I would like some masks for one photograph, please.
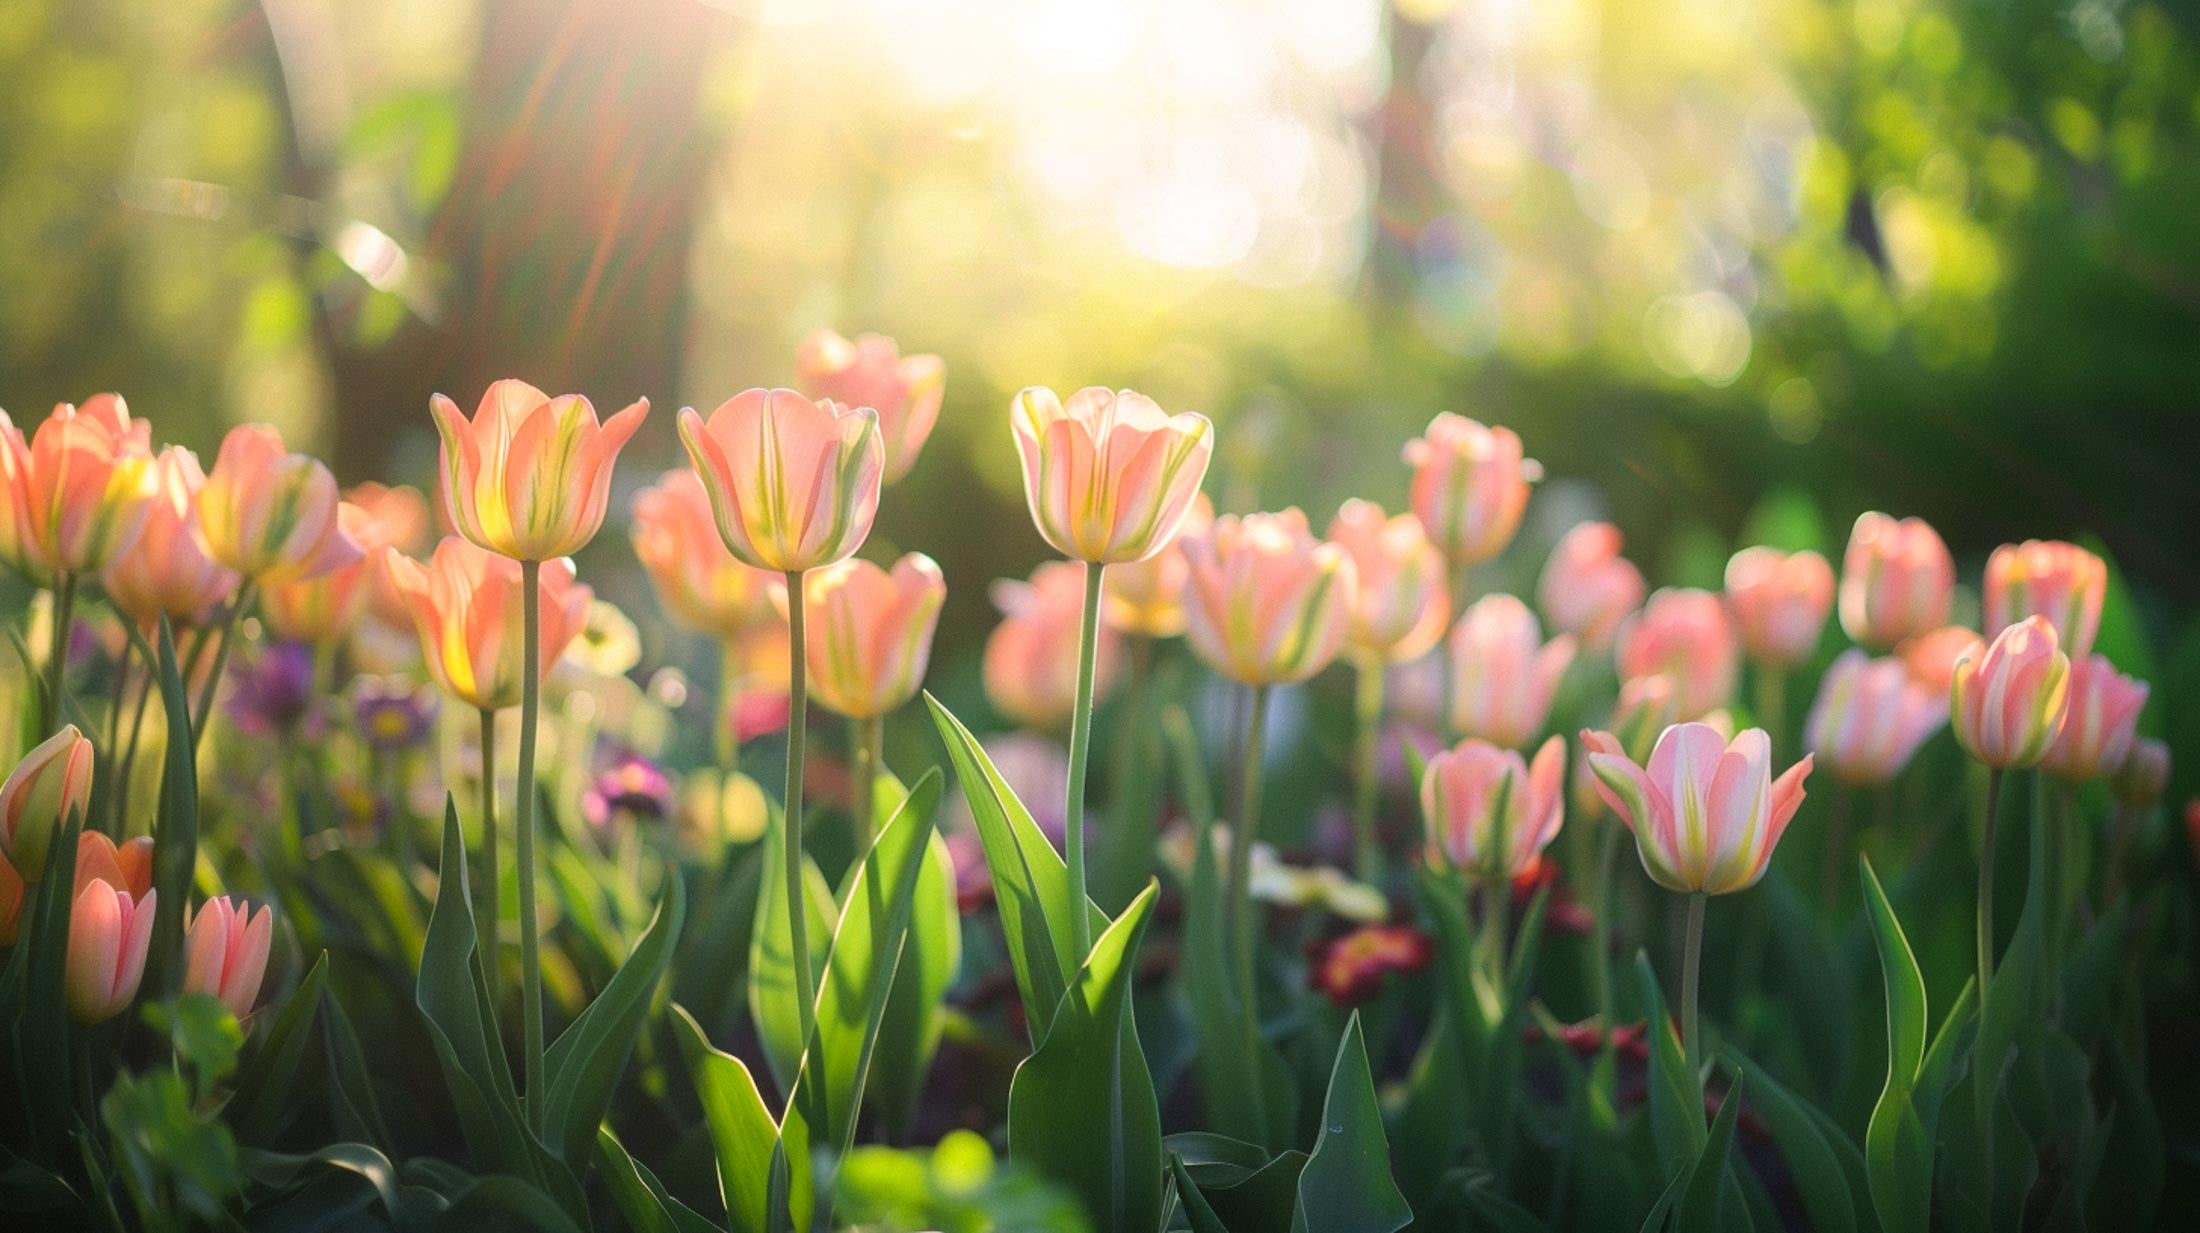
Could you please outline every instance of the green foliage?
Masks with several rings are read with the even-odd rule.
[[[1414,1215],[1391,1177],[1389,1148],[1369,1066],[1358,1014],[1351,1016],[1337,1054],[1324,1104],[1321,1132],[1297,1182],[1298,1200],[1292,1223],[1293,1232],[1391,1233],[1410,1224]]]
[[[881,1233],[916,1233],[924,1229],[944,1233],[1022,1233],[1085,1233],[1091,1226],[1073,1197],[1013,1160],[997,1160],[983,1138],[964,1130],[948,1134],[930,1151],[904,1151],[881,1147],[860,1147],[843,1158],[836,1174],[835,1208],[844,1219]]]

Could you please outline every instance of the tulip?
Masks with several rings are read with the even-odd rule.
[[[540,561],[568,556],[590,543],[605,517],[614,459],[646,417],[648,401],[640,398],[600,424],[591,401],[575,393],[553,397],[522,381],[505,379],[490,385],[470,422],[451,399],[440,394],[431,397],[431,410],[442,441],[441,500],[450,525],[475,545],[515,560]]]
[[[153,842],[150,836],[135,837],[120,845],[99,831],[86,829],[80,832],[74,890],[80,892],[85,885],[94,880],[105,881],[118,891],[131,896],[142,897],[151,889]]]
[[[63,403],[35,430],[28,443],[4,413],[0,411],[0,476],[8,491],[0,496],[0,556],[39,585],[53,585],[60,576],[96,572],[134,545],[149,514],[155,485],[146,422],[132,420],[120,395],[101,394],[79,407]]]
[[[1400,663],[1421,657],[1441,640],[1450,615],[1443,558],[1429,540],[1418,519],[1409,513],[1387,518],[1380,505],[1355,498],[1344,503],[1330,525],[1327,538],[1353,558],[1356,582],[1349,604],[1348,645],[1357,656],[1377,663]]]
[[[633,546],[666,610],[681,624],[723,640],[736,639],[755,629],[784,626],[778,606],[784,603],[784,583],[778,575],[746,565],[729,553],[717,534],[709,495],[695,471],[684,468],[666,472],[655,485],[641,493],[633,503]]]
[[[1079,389],[1064,405],[1050,389],[1033,387],[1021,391],[1012,402],[1011,423],[1023,470],[1027,503],[1035,525],[1054,548],[1070,558],[1100,564],[1130,563],[1154,556],[1173,542],[1190,512],[1212,456],[1212,423],[1197,413],[1166,414],[1153,400],[1129,390]]]
[[[1804,551],[1788,554],[1769,547],[1757,546],[1744,549],[1731,559],[1725,571],[1725,589],[1745,651],[1754,662],[1777,671],[1793,668],[1808,658],[1815,649],[1834,600],[1835,581],[1830,564],[1816,552]]]
[[[1575,653],[1575,642],[1568,634],[1543,642],[1539,622],[1527,605],[1511,595],[1497,594],[1484,597],[1468,609],[1451,632],[1449,648],[1453,685],[1450,724],[1456,731],[1514,749],[1524,748],[1543,728],[1558,684]]]
[[[1421,803],[1429,834],[1429,861],[1467,871],[1494,885],[1532,874],[1563,819],[1565,764],[1564,740],[1555,736],[1545,741],[1530,764],[1519,753],[1473,737],[1429,759],[1420,787]]]
[[[1403,459],[1413,470],[1410,491],[1410,506],[1446,558],[1458,569],[1483,562],[1499,554],[1516,535],[1533,482],[1541,477],[1539,465],[1524,458],[1521,440],[1510,428],[1490,427],[1447,411],[1433,418],[1424,434],[1406,445]]]
[[[1663,674],[1673,680],[1678,717],[1694,721],[1731,701],[1739,674],[1741,650],[1732,619],[1719,596],[1699,589],[1667,588],[1653,594],[1644,608],[1624,623],[1617,637],[1616,655],[1622,680]]]
[[[1896,648],[1896,654],[1902,661],[1914,680],[1931,692],[1945,696],[1951,688],[1956,666],[1964,658],[1984,651],[1984,642],[1979,635],[1961,626],[1950,625],[1903,640]]]
[[[754,568],[795,574],[852,556],[868,536],[877,507],[885,457],[875,411],[828,401],[813,402],[790,390],[751,389],[723,403],[706,418],[687,407],[680,412],[678,430],[709,497],[720,538],[733,555]]]
[[[1207,533],[1214,521],[1212,504],[1203,492],[1196,495],[1177,538],[1160,552],[1143,560],[1115,565],[1107,571],[1103,599],[1103,618],[1110,627],[1132,637],[1165,638],[1181,634],[1185,628],[1184,597],[1190,570],[1183,553],[1184,538]]]
[[[101,579],[111,604],[149,630],[165,615],[176,626],[204,626],[216,608],[229,598],[240,582],[237,573],[213,559],[197,513],[199,493],[207,480],[194,453],[173,445],[161,450],[153,463],[154,491],[136,548],[112,558]]]
[[[1005,618],[990,635],[983,654],[983,679],[989,701],[1004,717],[1026,727],[1054,731],[1067,724],[1076,700],[1075,670],[1084,587],[1083,572],[1074,562],[1049,561],[1036,568],[1028,581],[997,580],[990,595]],[[1112,689],[1122,669],[1122,636],[1103,626],[1096,645],[1095,695],[1104,698]]]
[[[370,561],[367,572],[367,610],[378,625],[403,630],[410,627],[410,614],[402,599],[388,585],[386,572],[379,564],[382,546],[392,547],[410,556],[430,549],[432,522],[429,504],[419,490],[407,485],[385,485],[370,481],[356,485],[344,493],[343,500],[364,512],[355,534],[364,558]]]
[[[2039,762],[2042,769],[2060,779],[2078,783],[2114,773],[2132,752],[2138,719],[2149,695],[2148,685],[2118,672],[2107,658],[2098,654],[2072,659],[2069,671],[2066,719]]]
[[[103,880],[92,880],[77,892],[71,913],[66,962],[65,1000],[72,1018],[81,1025],[97,1024],[123,1011],[134,998],[142,978],[157,905],[157,891],[150,890],[138,898],[120,892]]]
[[[867,333],[851,341],[828,329],[818,329],[802,342],[795,357],[799,383],[808,396],[871,409],[877,413],[885,452],[883,481],[889,485],[908,474],[936,422],[944,392],[944,364],[937,354],[901,355],[894,339]]]
[[[522,699],[524,666],[521,630],[522,569],[519,564],[452,535],[442,540],[425,566],[386,548],[381,561],[394,590],[406,601],[430,674],[444,691],[465,705],[492,711],[518,705]],[[576,581],[569,561],[544,562],[539,581],[543,617],[538,672],[546,673],[582,628],[594,592]]]
[[[2099,556],[2067,542],[2035,540],[1997,548],[1988,559],[1984,582],[1985,631],[1989,636],[2034,614],[2043,617],[2055,628],[2061,648],[2076,662],[2090,653],[2098,632],[2107,583],[2107,565]]]
[[[1610,732],[1584,731],[1582,738],[1607,803],[1633,832],[1646,873],[1661,886],[1684,893],[1725,894],[1749,888],[1762,877],[1772,853],[1805,795],[1803,784],[1814,762],[1809,754],[1774,780],[1771,774],[1771,744],[1762,729],[1747,729],[1729,741],[1710,725],[1692,721],[1669,727],[1656,743],[1646,768],[1633,761]]]
[[[272,630],[283,639],[318,647],[333,646],[348,636],[364,611],[377,575],[386,576],[380,564],[382,550],[393,546],[383,540],[384,529],[366,509],[345,501],[339,504],[339,525],[345,535],[366,555],[312,577],[271,584],[260,593],[260,611]]]
[[[1184,548],[1191,570],[1187,601],[1188,637],[1196,654],[1228,679],[1255,686],[1300,682],[1314,676],[1337,657],[1347,636],[1356,569],[1345,549],[1314,539],[1302,512],[1294,508],[1279,513],[1220,517],[1206,535],[1187,540]]]
[[[1599,652],[1608,646],[1624,619],[1643,603],[1647,588],[1642,573],[1636,566],[1619,555],[1623,541],[1620,530],[1608,522],[1587,522],[1576,525],[1562,537],[1547,561],[1539,579],[1537,597],[1543,615],[1557,631],[1575,636],[1586,649]]]
[[[946,587],[938,566],[927,556],[911,552],[896,562],[890,571],[868,561],[850,560],[809,573],[805,578],[808,603],[820,620],[818,637],[808,643],[808,668],[819,701],[831,711],[859,720],[880,717],[913,699],[922,680]]]
[[[2064,724],[2069,700],[2070,660],[2059,648],[2056,630],[2044,617],[2032,616],[2002,631],[1983,652],[1958,663],[1951,689],[1951,705],[1957,739],[1967,753],[1994,770],[2024,769],[2037,765]]]
[[[243,899],[218,897],[210,899],[195,912],[187,932],[184,992],[214,995],[240,1020],[250,1015],[259,992],[270,953],[272,926],[270,910],[264,905],[254,912]]]
[[[269,585],[316,576],[354,561],[364,554],[342,529],[337,488],[327,466],[306,455],[286,453],[281,436],[271,427],[247,424],[232,429],[225,438],[213,469],[198,493],[199,526],[214,560],[258,585]]]
[[[1805,743],[1836,780],[1848,785],[1875,785],[1889,782],[1902,771],[1921,744],[1948,722],[1948,698],[1919,683],[1899,659],[1873,659],[1857,647],[1842,653],[1826,673],[1806,726]]]
[[[74,725],[67,725],[27,753],[0,786],[0,846],[21,877],[32,884],[42,879],[53,835],[70,817],[84,815],[93,781],[94,758],[92,744]]]
[[[1938,533],[1920,518],[1895,519],[1883,513],[1865,512],[1855,523],[1844,557],[1839,596],[1841,625],[1853,640],[1871,649],[1887,649],[1906,639],[1946,624],[1954,586],[1954,562]]]
[[[2171,753],[2165,741],[2149,737],[2135,740],[2126,756],[2111,774],[2109,785],[2111,793],[2118,803],[2130,810],[2144,810],[2159,802],[2168,785],[2171,768]]]

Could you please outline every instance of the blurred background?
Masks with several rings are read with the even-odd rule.
[[[966,663],[990,618],[980,579],[1025,572],[1044,552],[1024,517],[1004,408],[1023,384],[1131,386],[1215,418],[1224,439],[1211,489],[1225,510],[1303,502],[1319,525],[1345,494],[1403,501],[1398,447],[1440,409],[1514,426],[1550,474],[1522,542],[1486,581],[1521,586],[1563,526],[1592,511],[1615,516],[1655,580],[1710,582],[1738,534],[1839,544],[1861,508],[1926,515],[1970,571],[2004,538],[2098,535],[2133,582],[2158,647],[2176,642],[2200,587],[2200,213],[2200,14],[2135,0],[1534,0],[0,0],[0,405],[32,423],[54,402],[113,387],[166,438],[209,452],[228,423],[264,419],[356,479],[432,481],[431,391],[469,406],[496,376],[658,407],[623,467],[614,508],[678,455],[671,412],[791,378],[795,343],[813,327],[880,331],[947,359],[946,411],[920,466],[888,499],[875,548],[934,553],[952,584],[942,661]],[[617,533],[585,567],[601,590],[647,608]]]

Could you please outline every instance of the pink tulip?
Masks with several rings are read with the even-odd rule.
[[[254,912],[244,900],[219,897],[207,900],[193,916],[187,933],[184,992],[214,995],[240,1020],[250,1015],[256,1001],[268,961],[272,939],[271,910],[263,905]]]
[[[1586,650],[1603,651],[1624,620],[1643,603],[1647,586],[1638,567],[1619,555],[1624,540],[1618,528],[1602,521],[1577,524],[1561,538],[1542,570],[1537,595],[1539,608],[1555,630],[1575,636]]]
[[[983,654],[983,678],[987,695],[996,710],[1018,724],[1044,730],[1056,730],[1067,723],[1074,708],[1085,571],[1070,561],[1049,561],[1036,568],[1029,581],[997,580],[990,593],[1005,619],[992,631]],[[1122,635],[1102,624],[1097,644],[1094,694],[1096,701],[1111,689],[1122,669]]]
[[[1213,426],[1197,413],[1166,414],[1150,397],[1092,386],[1075,392],[1065,405],[1049,388],[1029,387],[1018,394],[1011,406],[1011,425],[1022,464],[1027,502],[1033,522],[1050,545],[1071,559],[1110,564],[1133,562],[1155,556],[1177,537],[1205,477],[1213,446]]]
[[[200,528],[212,557],[222,565],[263,586],[316,576],[357,560],[363,553],[342,530],[336,481],[324,464],[306,455],[287,453],[280,435],[268,426],[247,424],[232,429],[225,437],[214,468],[199,491],[197,508]]]
[[[818,329],[802,341],[795,360],[800,384],[808,396],[858,407],[870,407],[877,413],[885,452],[883,481],[889,485],[908,474],[936,422],[944,393],[944,364],[938,355],[926,354],[902,356],[893,338],[866,333],[851,341],[828,329]]]
[[[1951,688],[1951,707],[1958,743],[1975,759],[1995,770],[2025,769],[2037,765],[2065,722],[2069,699],[2070,659],[2059,649],[2057,633],[2046,618],[2034,615],[2002,631],[1982,652],[1959,661]]]
[[[2127,809],[2141,810],[2150,808],[2162,798],[2168,785],[2172,766],[2171,754],[2167,743],[2157,738],[2140,738],[2134,741],[2128,754],[2111,775],[2109,785],[2112,796]]]
[[[1805,744],[1836,779],[1851,786],[1889,783],[1902,771],[1918,748],[1948,722],[1948,697],[1921,685],[1898,659],[1872,659],[1860,648],[1852,648],[1838,657],[1823,679],[1806,726]]]
[[[383,529],[368,511],[347,501],[339,504],[339,525],[343,533],[366,555],[312,577],[271,584],[260,595],[260,612],[272,630],[282,638],[314,646],[333,646],[347,638],[365,610],[376,576],[384,574],[380,562],[382,550],[393,546],[383,541]]]
[[[852,559],[808,573],[804,579],[808,609],[817,626],[805,649],[810,684],[819,702],[833,712],[861,720],[883,716],[914,698],[926,671],[938,616],[947,592],[939,567],[924,554],[910,553],[896,562],[890,571],[868,561]]]
[[[1429,835],[1429,861],[1469,872],[1485,880],[1520,878],[1534,872],[1544,850],[1558,833],[1564,814],[1565,742],[1555,735],[1542,744],[1530,765],[1519,752],[1471,738],[1429,759],[1420,788],[1422,808]]]
[[[634,502],[632,539],[634,548],[666,610],[681,624],[723,640],[739,638],[753,630],[783,626],[784,581],[777,575],[744,564],[727,551],[716,530],[709,494],[695,471],[683,468],[666,472],[654,486],[641,493]]]
[[[2040,768],[2065,781],[2083,782],[2116,772],[2129,756],[2135,740],[2137,722],[2149,695],[2148,685],[2118,672],[2108,658],[2097,654],[2071,660],[2065,722],[2040,761]]]
[[[813,402],[790,390],[749,389],[720,405],[706,419],[688,407],[679,414],[679,432],[708,495],[722,543],[745,564],[774,572],[800,572],[845,559],[860,547],[869,534],[878,504],[885,457],[876,412],[829,401]]]
[[[1433,418],[1424,434],[1406,445],[1403,459],[1413,469],[1409,504],[1451,564],[1462,567],[1486,561],[1501,552],[1516,534],[1534,481],[1540,477],[1540,466],[1524,458],[1521,440],[1510,428],[1490,427],[1447,411]]]
[[[27,753],[0,786],[0,846],[18,873],[28,882],[39,882],[44,875],[53,835],[73,816],[83,816],[88,804],[94,772],[93,744],[73,725],[67,725]]]
[[[1176,539],[1158,553],[1143,560],[1111,566],[1106,573],[1103,600],[1103,620],[1124,634],[1152,638],[1172,637],[1182,633],[1186,624],[1184,601],[1190,567],[1183,554],[1183,540],[1189,536],[1206,534],[1214,522],[1212,503],[1203,493],[1197,495]]]
[[[1888,649],[1905,639],[1931,631],[1947,622],[1954,585],[1954,562],[1940,536],[1920,518],[1895,519],[1883,513],[1868,512],[1857,518],[1845,553],[1839,595],[1840,621],[1851,639],[1875,651]]]
[[[1304,681],[1328,666],[1341,651],[1350,622],[1349,605],[1357,577],[1352,558],[1340,547],[1314,539],[1302,512],[1294,508],[1278,513],[1219,517],[1207,534],[1186,540],[1184,551],[1191,568],[1187,604],[1187,636],[1196,655],[1231,681],[1259,685]]]
[[[1451,725],[1458,732],[1514,749],[1524,748],[1543,729],[1557,685],[1576,653],[1573,637],[1564,634],[1544,643],[1536,616],[1523,602],[1510,595],[1492,594],[1471,605],[1451,632],[1449,645],[1450,669],[1453,674]]]
[[[1741,652],[1738,634],[1724,602],[1714,593],[1697,589],[1665,588],[1652,595],[1644,608],[1626,621],[1618,634],[1616,650],[1619,674],[1623,680],[1662,675],[1673,680],[1678,717],[1697,720],[1731,701],[1739,675]]]
[[[374,562],[367,571],[368,611],[378,623],[402,629],[410,624],[410,616],[401,598],[387,585],[387,572],[378,565],[382,546],[392,547],[409,556],[429,550],[433,525],[429,503],[419,490],[409,485],[387,485],[370,481],[355,485],[344,494],[343,500],[364,510],[362,556]]]
[[[614,460],[647,415],[648,401],[640,398],[600,424],[591,401],[577,394],[550,396],[523,381],[505,379],[490,385],[470,422],[451,399],[437,393],[430,405],[442,442],[441,497],[448,522],[470,543],[515,560],[543,561],[570,555],[590,543],[604,521]]]
[[[1772,669],[1790,669],[1805,661],[1815,651],[1835,597],[1835,581],[1831,565],[1817,552],[1803,551],[1790,554],[1757,545],[1740,551],[1730,560],[1725,573],[1725,589],[1745,651],[1753,661]]]
[[[1351,601],[1347,643],[1358,656],[1375,663],[1398,663],[1420,658],[1441,640],[1451,612],[1443,557],[1429,540],[1418,519],[1409,513],[1387,518],[1381,506],[1357,498],[1344,503],[1330,525],[1327,538],[1353,558],[1356,580]]]
[[[50,584],[58,574],[96,572],[135,545],[150,511],[155,485],[146,422],[132,420],[120,395],[102,393],[80,407],[63,403],[36,429],[28,444],[4,412],[0,414],[0,558],[40,585]]]
[[[143,973],[157,905],[157,891],[148,890],[141,898],[125,895],[103,880],[93,880],[78,891],[72,908],[66,959],[66,1004],[73,1019],[84,1026],[102,1022],[125,1010],[136,995]]]
[[[151,889],[153,842],[149,836],[136,837],[118,845],[102,832],[87,829],[80,832],[74,890],[80,892],[85,885],[94,880],[105,881],[118,891],[131,896],[142,897]]]
[[[1966,656],[1983,652],[1985,645],[1979,635],[1963,627],[1950,625],[1906,639],[1896,646],[1896,654],[1902,661],[1914,680],[1931,692],[1945,697],[1951,687],[1957,663]]]
[[[1646,768],[1633,761],[1609,732],[1583,731],[1582,738],[1606,802],[1633,831],[1645,871],[1660,885],[1678,892],[1728,893],[1748,888],[1761,878],[1777,844],[1805,796],[1804,783],[1814,761],[1807,755],[1775,780],[1771,775],[1771,744],[1763,729],[1747,729],[1729,741],[1710,724],[1682,723],[1666,730],[1657,742]]]
[[[147,516],[135,549],[115,555],[101,577],[108,597],[117,609],[146,628],[153,628],[164,614],[176,627],[200,627],[236,591],[238,574],[213,559],[198,520],[198,499],[206,478],[193,452],[171,445],[160,452],[153,464],[154,492],[147,504]]]
[[[2042,616],[2055,628],[2061,648],[2076,662],[2090,653],[2097,635],[2107,583],[2107,566],[2100,556],[2067,542],[2031,540],[2021,544],[1999,546],[1989,558],[1984,578],[1985,632],[1991,635],[2032,615]]]
[[[430,674],[448,694],[467,705],[492,710],[519,705],[523,689],[522,570],[516,562],[452,536],[441,541],[426,567],[386,548],[382,559],[393,587],[407,602]],[[539,575],[541,624],[539,672],[546,673],[585,624],[593,592],[576,581],[569,561],[545,561]]]

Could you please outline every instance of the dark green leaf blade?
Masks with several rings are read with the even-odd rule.
[[[1412,1222],[1413,1213],[1392,1179],[1388,1144],[1358,1014],[1353,1012],[1338,1049],[1324,1104],[1321,1131],[1298,1181],[1298,1202],[1293,1221],[1293,1233],[1392,1233]]]

